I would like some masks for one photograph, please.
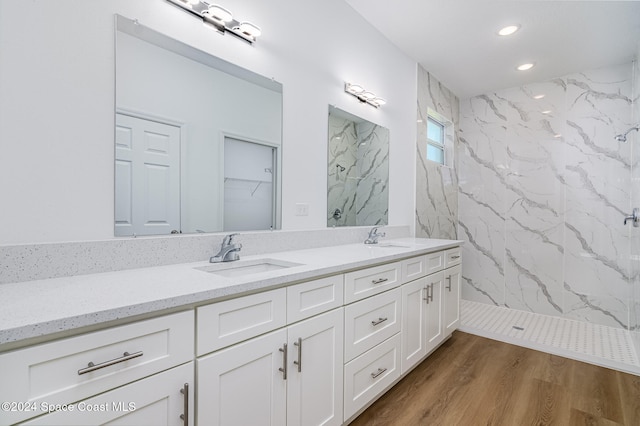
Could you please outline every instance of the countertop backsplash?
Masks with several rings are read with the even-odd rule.
[[[0,284],[14,283],[36,280],[167,265],[202,261],[207,260],[217,252],[226,233],[196,234],[153,237],[121,238],[98,241],[70,242],[0,246]],[[342,227],[312,230],[241,232],[235,240],[243,245],[240,257],[268,253],[357,243],[365,240],[371,227]],[[381,231],[386,233],[387,239],[410,237],[409,226],[382,226]]]

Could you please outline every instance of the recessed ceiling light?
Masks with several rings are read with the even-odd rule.
[[[533,96],[534,99],[538,100],[544,98],[545,96],[544,94],[541,94]]]
[[[553,112],[550,110],[546,110],[541,112],[543,114],[549,114]]]
[[[517,70],[521,71],[525,71],[530,69],[536,64],[532,63],[526,63],[519,65],[517,68]]]
[[[514,33],[520,29],[520,26],[518,25],[509,25],[511,26],[507,26],[498,31],[498,34],[501,36],[505,36],[510,35]]]

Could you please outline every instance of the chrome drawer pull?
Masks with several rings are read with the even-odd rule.
[[[462,256],[458,255],[453,255],[455,256],[450,256],[451,259],[458,259]]]
[[[180,417],[183,421],[185,426],[189,424],[189,412],[188,414],[189,408],[189,384],[185,383],[183,387],[180,391],[184,396],[184,402],[183,409],[184,413],[180,415]]]
[[[382,374],[387,371],[387,368],[378,368],[377,372],[373,373],[371,373],[371,377],[375,379],[376,378]]]
[[[302,348],[302,338],[298,338],[298,339],[294,344],[298,349],[298,361],[294,360],[293,362],[298,368],[298,372],[301,372],[301,368]]]
[[[389,278],[379,278],[381,279],[373,280],[371,281],[373,285],[383,283],[389,280],[387,279]]]
[[[279,352],[283,352],[283,367],[279,368],[279,369],[283,374],[283,380],[287,380],[287,343],[283,344],[283,348],[279,348]]]
[[[450,293],[452,289],[451,288],[452,279],[451,275],[445,278],[447,279],[449,284],[445,287],[449,290]]]
[[[142,356],[144,352],[141,351],[131,354],[125,351],[122,357],[107,361],[99,364],[95,364],[92,362],[88,362],[88,367],[78,370],[78,375],[82,375],[103,368],[119,363],[123,362]]]
[[[378,317],[380,318],[376,321],[371,321],[371,324],[374,326],[376,326],[388,320],[388,318],[387,317],[383,318],[384,317]]]

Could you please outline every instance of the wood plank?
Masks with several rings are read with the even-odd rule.
[[[460,425],[568,425],[579,424],[640,426],[640,377],[573,360],[456,331],[450,339],[350,424],[357,426]]]

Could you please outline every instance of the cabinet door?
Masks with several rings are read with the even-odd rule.
[[[406,372],[426,355],[426,312],[427,306],[426,301],[426,297],[429,290],[427,287],[427,278],[421,278],[403,286],[402,289],[402,342],[401,359],[402,375]]]
[[[280,370],[284,365],[285,353],[281,351],[287,339],[286,330],[281,329],[236,345],[199,359],[197,363],[197,424],[210,426],[217,425],[284,425],[286,421],[286,383]]]
[[[427,290],[426,301],[426,353],[430,352],[443,341],[444,337],[443,330],[443,311],[442,294],[444,283],[444,272],[441,272],[427,276],[426,279]]]
[[[28,425],[45,425],[49,426],[60,425],[68,426],[79,425],[106,425],[115,426],[119,425],[136,426],[156,425],[161,426],[193,426],[193,361],[147,378],[74,404],[62,405],[61,410],[34,419],[21,424]]]
[[[288,327],[288,341],[289,357],[287,380],[287,426],[308,425],[342,425],[343,410],[343,309],[340,308]]]
[[[460,296],[461,274],[461,265],[456,266],[445,270],[444,297],[444,331],[446,336],[450,335],[454,330],[458,328],[460,321]]]

